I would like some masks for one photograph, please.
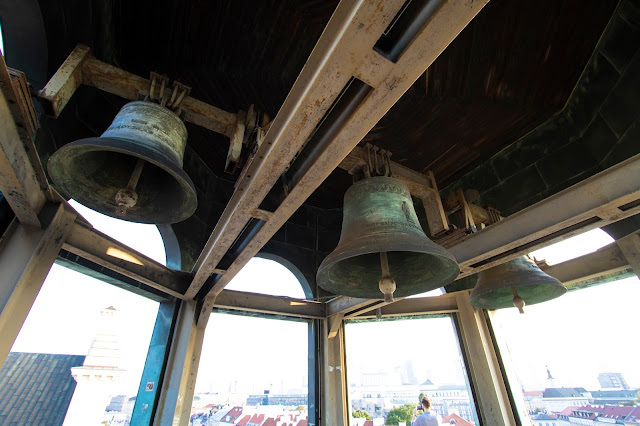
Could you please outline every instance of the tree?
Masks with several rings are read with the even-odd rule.
[[[410,426],[415,406],[416,405],[410,404],[405,404],[404,406],[393,408],[388,414],[385,421],[385,425],[397,425],[401,422],[406,422],[406,424]]]
[[[423,403],[422,402],[423,397],[426,397],[426,394],[423,392],[421,392],[419,396],[419,404]]]
[[[367,420],[372,420],[370,415],[365,411],[361,410],[356,410],[356,411],[352,413],[352,417],[355,418],[364,418]]]

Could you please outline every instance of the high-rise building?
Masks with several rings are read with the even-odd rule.
[[[605,389],[609,388],[622,389],[629,389],[628,385],[621,373],[601,373],[598,375],[598,379],[601,388]]]

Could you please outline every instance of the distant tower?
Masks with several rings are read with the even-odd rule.
[[[629,388],[622,374],[620,373],[600,373],[598,376],[598,380],[600,384],[601,388],[606,389],[630,389]]]
[[[97,334],[85,359],[83,366],[71,368],[71,373],[77,383],[63,426],[76,426],[97,425],[101,423],[105,409],[109,402],[115,386],[119,381],[124,370],[119,368],[120,355],[119,346],[116,335],[117,331],[117,318],[118,310],[111,306],[102,310]]]

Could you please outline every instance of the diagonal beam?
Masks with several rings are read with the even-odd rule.
[[[145,256],[112,238],[96,230],[82,221],[76,220],[62,248],[76,255],[84,258],[111,270],[126,276],[175,297],[184,299],[184,292],[188,285],[190,278],[188,273],[171,269]]]
[[[281,109],[271,125],[263,143],[243,177],[194,267],[194,279],[185,296],[195,297],[224,255],[242,231],[255,210],[304,145],[348,82],[354,77],[371,89],[338,130],[334,128],[328,145],[309,162],[306,169],[286,198],[214,285],[209,294],[217,295],[235,275],[258,251],[332,171],[336,168],[355,146],[482,8],[487,1],[469,2],[454,0],[444,3],[412,41],[394,64],[372,49],[403,3],[399,0],[389,1],[379,0],[359,3],[342,1],[338,6]]]

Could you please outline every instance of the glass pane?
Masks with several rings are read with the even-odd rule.
[[[225,288],[229,290],[241,291],[278,296],[284,296],[301,299],[305,298],[304,291],[300,283],[293,273],[288,268],[273,260],[265,259],[256,257],[251,259],[247,264],[230,282]]]
[[[80,204],[74,200],[70,200],[70,205],[92,225],[96,229],[118,241],[160,263],[166,265],[165,247],[160,233],[155,225],[129,222],[107,216],[92,210]]]
[[[158,303],[127,291],[58,265],[53,265],[0,373],[0,411],[9,417],[0,417],[0,423],[6,420],[8,424],[73,424],[92,425],[127,424],[133,407],[158,309]]]
[[[550,416],[563,421],[567,424],[580,423],[607,414],[606,410],[614,411],[623,417],[629,415],[633,404],[637,403],[637,390],[640,385],[640,371],[637,360],[637,351],[631,342],[635,333],[633,325],[638,321],[637,302],[640,298],[640,282],[636,277],[566,293],[562,297],[543,303],[526,307],[524,315],[519,314],[516,309],[503,309],[492,313],[492,322],[502,357],[512,365],[514,373],[509,377],[511,386],[522,389],[529,418],[521,419],[526,426]]]
[[[191,424],[196,425],[218,424],[222,421],[245,424],[262,424],[270,419],[269,424],[279,421],[296,424],[307,419],[308,393],[308,322],[302,322],[218,313],[213,313],[210,317],[205,335],[192,410]]]
[[[464,425],[463,419],[477,424],[477,417],[455,328],[451,316],[442,316],[388,321],[348,322],[345,327],[348,392],[351,425],[361,425],[365,420],[359,416],[371,417],[375,424],[398,424],[404,421],[408,426],[416,406],[420,403],[423,394],[431,400],[432,406],[431,412],[439,415],[447,425],[453,420]]]

